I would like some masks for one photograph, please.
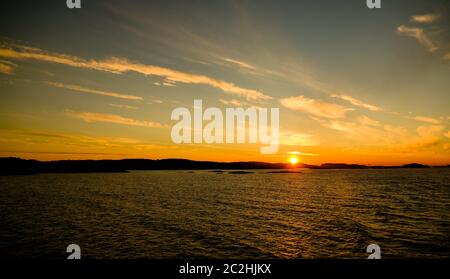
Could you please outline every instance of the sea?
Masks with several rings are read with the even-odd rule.
[[[103,259],[364,259],[368,257],[367,246],[376,244],[382,258],[450,258],[450,168],[432,168],[427,169],[361,169],[339,170],[303,170],[292,173],[270,170],[220,171],[199,170],[187,171],[133,171],[126,173],[46,174],[0,177],[0,258],[13,258],[64,259],[68,257],[67,246],[74,243],[80,247],[82,258]]]

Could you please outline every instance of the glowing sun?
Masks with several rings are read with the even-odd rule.
[[[292,165],[296,165],[299,161],[300,160],[296,157],[291,157],[289,160],[290,164]]]

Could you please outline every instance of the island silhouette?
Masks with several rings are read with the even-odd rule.
[[[101,173],[124,172],[135,170],[220,170],[237,170],[264,169],[271,170],[280,169],[285,171],[273,172],[270,173],[281,173],[292,172],[292,169],[379,169],[402,168],[429,168],[431,166],[415,163],[398,166],[369,166],[357,164],[333,163],[327,163],[319,165],[302,164],[302,163],[294,165],[287,163],[246,162],[227,162],[197,161],[185,159],[159,159],[155,160],[149,159],[132,159],[110,160],[70,160],[48,161],[28,160],[19,158],[9,157],[7,158],[0,158],[0,175],[20,175],[46,173]]]

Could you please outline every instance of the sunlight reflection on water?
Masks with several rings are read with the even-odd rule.
[[[366,249],[368,244],[375,243],[381,246],[383,258],[421,257],[450,257],[449,231],[450,215],[450,171],[446,169],[413,170],[409,169],[385,170],[306,170],[299,174],[271,173],[262,169],[249,174],[218,173],[207,171],[143,171],[127,173],[95,174],[46,174],[30,176],[0,177],[1,240],[0,247],[2,257],[32,257],[65,258],[65,246],[71,243],[80,244],[84,258],[367,258]]]

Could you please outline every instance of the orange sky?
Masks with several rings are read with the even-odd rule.
[[[360,6],[331,2],[325,7],[319,3],[296,2],[283,4],[247,2],[243,3],[180,4],[179,10],[161,3],[115,3],[100,1],[87,5],[79,11],[66,9],[64,5],[52,6],[34,12],[18,9],[3,18],[0,30],[0,158],[9,156],[43,160],[73,159],[182,158],[197,160],[288,162],[293,153],[304,163],[319,164],[328,162],[376,165],[396,165],[414,162],[433,165],[450,165],[450,40],[448,10],[443,1],[413,1],[406,7],[385,6],[378,12]],[[171,130],[176,121],[170,120],[173,109],[184,107],[192,111],[195,98],[202,100],[205,108],[216,107],[225,112],[225,108],[280,108],[280,145],[277,154],[260,155],[261,144],[175,144],[171,138]],[[18,17],[28,19],[17,22]]]

